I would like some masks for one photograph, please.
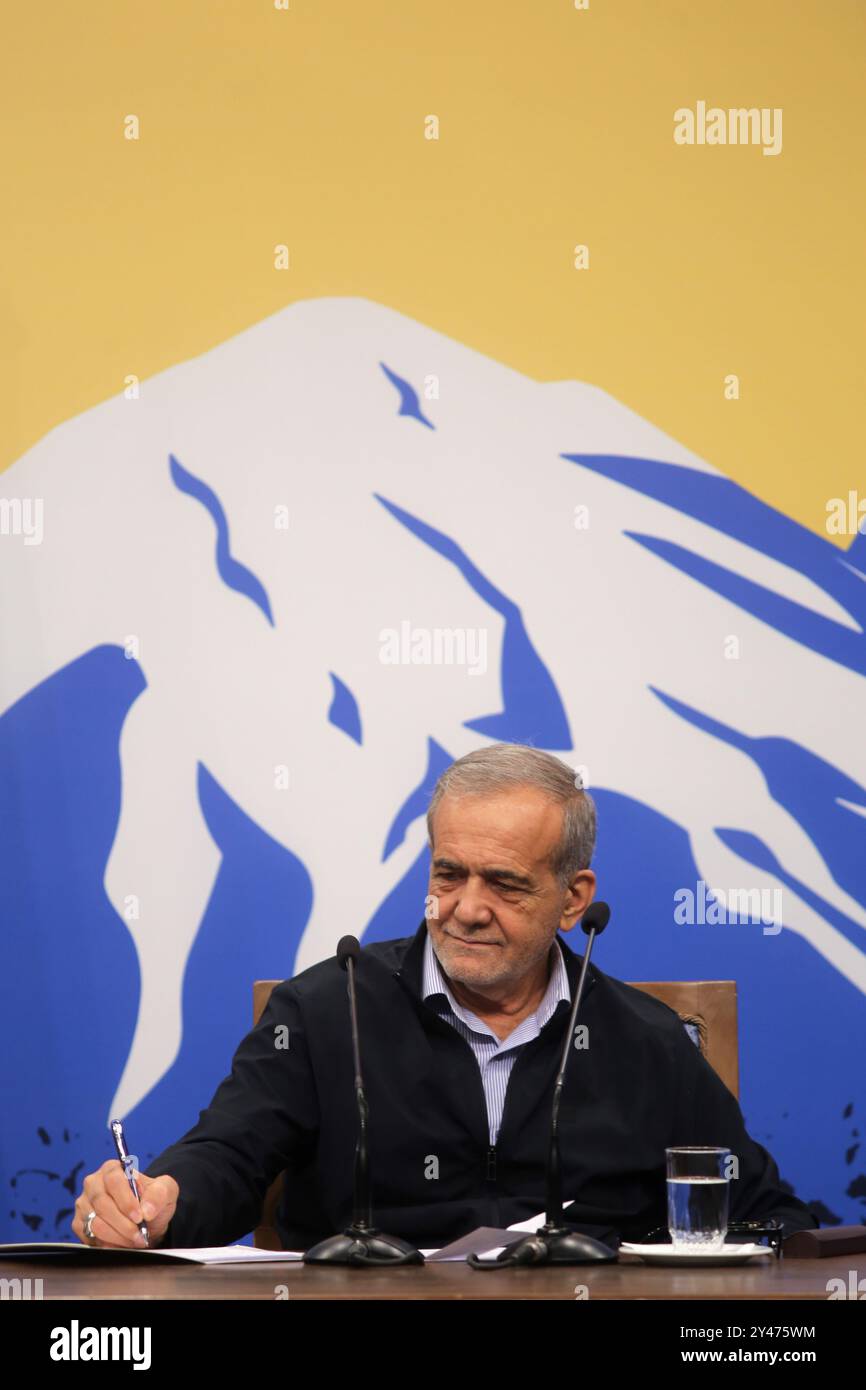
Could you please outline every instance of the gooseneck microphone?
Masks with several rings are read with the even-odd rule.
[[[354,1070],[354,1086],[358,1118],[358,1138],[355,1150],[353,1212],[351,1225],[341,1234],[327,1238],[308,1250],[303,1257],[305,1262],[360,1266],[406,1265],[425,1263],[420,1251],[401,1239],[378,1231],[372,1224],[372,1196],[368,1138],[369,1110],[364,1088],[360,1056],[355,969],[361,950],[358,940],[350,935],[340,939],[336,954],[339,965],[347,972]]]
[[[563,1220],[561,1160],[559,1141],[559,1115],[565,1075],[594,940],[606,927],[610,918],[610,908],[605,902],[595,902],[586,911],[580,924],[588,939],[564,1040],[553,1095],[546,1189],[546,1223],[536,1231],[508,1244],[494,1259],[484,1259],[472,1253],[466,1262],[475,1269],[503,1268],[516,1265],[557,1264],[568,1265],[615,1261],[618,1253],[597,1239],[568,1227]]]

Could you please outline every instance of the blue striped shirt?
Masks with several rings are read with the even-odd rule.
[[[501,1122],[508,1082],[515,1062],[523,1046],[537,1037],[554,1012],[560,1000],[571,1002],[570,986],[561,949],[556,939],[551,947],[550,961],[552,966],[546,992],[537,1010],[520,1022],[505,1040],[500,1040],[487,1025],[472,1012],[459,1004],[450,989],[432,946],[429,931],[426,936],[423,969],[423,998],[434,1002],[437,1009],[470,1045],[479,1065],[487,1108],[490,1144],[495,1145]]]

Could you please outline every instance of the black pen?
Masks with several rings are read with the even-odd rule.
[[[133,1194],[140,1205],[140,1195],[133,1175],[134,1169],[133,1159],[128,1152],[122,1123],[118,1118],[110,1122],[110,1127],[118,1156]],[[142,1222],[138,1228],[145,1240],[145,1244],[149,1244],[148,1233],[146,1223]]]

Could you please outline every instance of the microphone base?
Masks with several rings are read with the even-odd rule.
[[[309,1263],[363,1267],[375,1267],[424,1264],[424,1258],[421,1252],[402,1239],[383,1233],[372,1227],[354,1225],[341,1234],[332,1236],[318,1243],[303,1255],[304,1262]]]
[[[618,1253],[595,1238],[566,1226],[556,1226],[549,1223],[507,1246],[494,1259],[486,1259],[473,1255],[468,1256],[468,1263],[475,1269],[515,1266],[562,1265],[577,1265],[617,1261]]]

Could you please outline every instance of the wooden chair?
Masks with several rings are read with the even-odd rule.
[[[658,999],[679,1014],[684,1024],[693,1024],[698,1031],[700,1051],[734,1096],[738,1099],[738,1051],[736,983],[732,981],[675,981],[671,982],[630,982],[633,986]],[[261,1223],[254,1232],[254,1245],[259,1248],[280,1250],[281,1244],[275,1225],[276,1215],[283,1183],[283,1173],[270,1185],[264,1201]],[[253,1023],[257,1024],[267,1004],[273,989],[281,981],[260,979],[253,984]]]

